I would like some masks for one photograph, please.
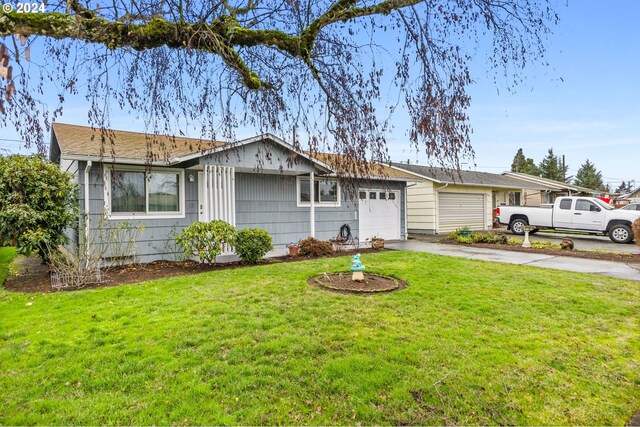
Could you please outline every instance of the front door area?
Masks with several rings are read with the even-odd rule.
[[[235,212],[236,214],[235,197],[235,171],[233,167],[226,167],[211,165],[204,165],[204,171],[198,173],[198,198],[199,210],[198,221],[203,222],[208,222],[212,220],[223,220],[234,226],[236,225]]]

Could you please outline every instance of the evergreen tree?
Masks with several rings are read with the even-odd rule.
[[[618,187],[615,192],[618,193],[624,193],[628,191],[629,189],[625,181],[621,181],[623,182]]]
[[[523,150],[522,148],[519,148],[515,156],[514,157],[511,167],[511,172],[522,172],[523,169],[526,164],[526,159],[524,155]]]
[[[515,172],[522,173],[539,176],[540,174],[538,167],[535,165],[534,160],[530,158],[526,158],[523,152],[523,148],[519,148],[513,160],[511,167],[511,172]]]
[[[541,177],[561,182],[565,182],[566,176],[566,172],[569,167],[565,165],[564,170],[560,160],[554,153],[552,148],[550,148],[547,154],[538,167]]]
[[[587,159],[585,163],[581,165],[577,173],[574,181],[575,185],[595,190],[599,190],[603,188],[602,173],[596,169],[595,165]]]

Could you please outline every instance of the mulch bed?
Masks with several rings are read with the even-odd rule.
[[[324,290],[346,294],[371,295],[375,294],[392,292],[406,288],[407,284],[403,281],[397,278],[365,273],[363,282],[353,281],[351,273],[343,273],[325,274],[327,273],[308,279],[309,284]]]
[[[439,242],[447,244],[481,248],[541,254],[556,256],[563,256],[590,259],[603,260],[617,262],[621,262],[629,264],[640,264],[640,254],[630,254],[606,252],[575,250],[567,250],[547,248],[542,249],[530,248],[525,248],[519,245],[507,245],[484,243],[471,243],[467,244],[452,240],[446,239]]]
[[[115,267],[103,272],[103,283],[88,285],[81,289],[87,289],[118,286],[124,284],[138,283],[151,280],[201,273],[205,272],[249,267],[257,265],[265,265],[286,262],[294,262],[322,258],[329,258],[354,255],[356,253],[364,254],[384,251],[389,249],[376,250],[372,249],[361,249],[357,250],[344,250],[321,257],[299,256],[294,257],[288,256],[269,258],[252,265],[244,264],[240,262],[221,263],[209,265],[193,261],[159,261],[142,264],[135,264]],[[5,289],[13,292],[40,293],[52,292],[50,273],[47,269],[41,269],[38,274],[19,275],[15,276],[9,275],[4,284]]]

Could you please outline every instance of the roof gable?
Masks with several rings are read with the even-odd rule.
[[[171,165],[195,159],[268,139],[309,160],[322,170],[326,172],[332,172],[331,168],[320,160],[311,158],[308,154],[299,151],[285,141],[269,133],[230,143],[193,138],[168,136],[108,129],[104,130],[83,126],[55,123],[52,130],[52,144],[57,143],[61,157],[85,160],[96,159],[112,159],[117,162],[131,164],[158,164]]]

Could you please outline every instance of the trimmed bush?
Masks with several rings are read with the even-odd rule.
[[[272,238],[267,231],[261,228],[254,228],[250,229],[243,229],[236,232],[233,239],[233,243],[236,253],[243,262],[254,264],[265,256],[267,252],[273,249]]]
[[[322,241],[316,239],[312,237],[307,238],[299,242],[300,250],[300,254],[304,256],[321,256],[328,255],[333,253],[333,247],[330,242]]]
[[[547,241],[538,241],[536,242],[531,242],[531,247],[535,249],[561,249],[561,248],[560,244],[555,243]]]
[[[176,238],[176,242],[184,251],[187,256],[197,256],[202,262],[211,263],[215,263],[215,258],[221,253],[223,244],[232,244],[235,228],[227,222],[219,220],[214,220],[206,223],[197,222],[184,229]]]
[[[50,251],[67,242],[67,238],[64,233],[67,227],[77,226],[77,198],[76,187],[71,174],[61,171],[58,166],[38,156],[11,155],[7,157],[0,156],[0,245],[5,244],[15,245],[19,254],[28,255],[35,251],[46,261]]]

